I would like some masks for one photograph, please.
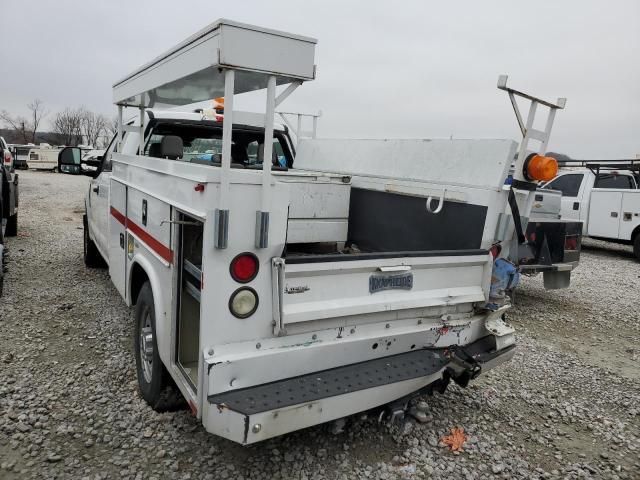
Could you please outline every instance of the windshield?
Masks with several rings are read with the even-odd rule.
[[[186,162],[219,166],[222,155],[222,126],[207,126],[177,123],[162,123],[154,127],[145,147],[144,154],[148,156],[162,158],[162,140],[168,136],[178,136],[182,141],[182,154],[179,159]],[[264,134],[262,129],[251,127],[239,127],[234,129],[232,136],[231,160],[235,167],[257,168],[262,166],[264,154]],[[278,167],[291,167],[293,160],[285,135],[281,132],[274,132],[272,155],[272,165]]]

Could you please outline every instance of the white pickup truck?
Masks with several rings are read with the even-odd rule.
[[[208,431],[244,445],[381,406],[393,416],[401,415],[415,395],[445,388],[451,379],[464,386],[477,375],[512,358],[515,347],[515,330],[503,320],[510,298],[503,293],[514,285],[515,267],[496,257],[495,242],[504,241],[504,253],[514,248],[514,212],[526,219],[534,197],[524,160],[537,165],[550,159],[528,155],[524,141],[513,174],[519,183],[509,190],[502,188],[517,147],[513,140],[399,141],[397,152],[411,155],[431,172],[430,182],[402,182],[373,172],[365,179],[323,170],[322,159],[343,163],[371,155],[378,163],[387,150],[379,143],[309,141],[296,152],[285,127],[274,124],[275,107],[304,82],[315,78],[315,39],[220,19],[115,84],[112,97],[119,110],[119,132],[92,172],[82,167],[79,148],[64,148],[58,160],[68,173],[85,173],[93,178],[86,198],[85,261],[89,267],[107,263],[112,281],[128,305],[135,305],[135,355],[140,395],[156,410],[168,408],[176,388]],[[233,110],[234,95],[266,89],[266,114],[247,114]],[[224,113],[166,111],[162,107],[187,105],[224,96]],[[139,108],[135,121],[123,123],[123,107]],[[288,86],[276,94],[276,84]]]
[[[638,187],[638,177],[640,169],[640,160],[610,161],[576,161],[561,162],[565,169],[553,180],[544,185],[544,189],[562,191],[561,214],[563,219],[578,221],[583,224],[583,235],[613,242],[633,245],[634,255],[640,260],[640,191]]]

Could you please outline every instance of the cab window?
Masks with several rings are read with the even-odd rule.
[[[219,166],[222,154],[222,128],[217,126],[206,126],[176,123],[160,123],[154,127],[145,147],[144,155],[155,157],[160,157],[160,150],[162,139],[166,136],[177,136],[182,139],[183,151],[181,161]],[[247,127],[234,129],[232,136],[231,161],[234,166],[249,168],[258,168],[262,165],[264,153],[264,133],[262,129]],[[284,136],[276,132],[273,139],[272,162],[274,166],[286,167],[292,164],[293,159]]]
[[[594,186],[594,188],[624,189],[635,189],[635,185],[633,180],[631,176],[626,175],[612,174],[599,174]]]
[[[577,197],[579,192],[584,175],[582,174],[566,174],[558,177],[545,185],[543,188],[562,191],[564,197]]]

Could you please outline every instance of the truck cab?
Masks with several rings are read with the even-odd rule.
[[[544,185],[544,189],[562,191],[561,214],[563,218],[587,222],[589,217],[590,195],[592,189],[636,190],[638,186],[636,177],[631,171],[608,171],[595,173],[587,168],[567,170],[559,174],[556,178]],[[584,234],[589,234],[587,229]]]
[[[168,137],[179,137],[183,146],[180,161],[196,165],[219,167],[221,162],[223,122],[209,118],[201,112],[189,111],[184,112],[153,109],[146,109],[145,114],[145,146],[141,155],[150,158],[161,158],[163,140]],[[115,136],[101,157],[95,162],[88,162],[96,169],[86,173],[92,177],[86,201],[87,220],[91,237],[103,260],[108,261],[108,236],[106,235],[110,213],[107,203],[110,196],[112,172],[112,158],[117,142]],[[264,147],[264,122],[258,115],[248,112],[235,112],[239,123],[234,125],[231,158],[233,168],[257,170],[262,167]],[[281,171],[292,165],[294,152],[291,140],[285,127],[274,123],[274,130],[272,154],[272,168],[276,171]],[[121,152],[138,154],[140,136],[137,131],[123,134]],[[132,127],[140,124],[136,119],[129,122]],[[86,164],[85,159],[80,159],[81,164]]]

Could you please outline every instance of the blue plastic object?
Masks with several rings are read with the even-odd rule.
[[[508,292],[516,288],[520,280],[520,275],[515,265],[507,260],[499,257],[494,263],[492,274],[489,298],[488,308],[492,309],[496,309],[505,303],[508,297]]]

